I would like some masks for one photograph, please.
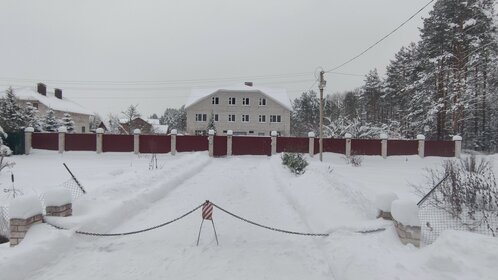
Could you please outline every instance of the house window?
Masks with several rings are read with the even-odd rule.
[[[32,106],[38,109],[38,103],[36,102],[32,104]]]
[[[262,106],[266,106],[266,98],[259,98],[259,105]]]
[[[242,122],[249,122],[249,115],[242,115]]]
[[[250,106],[249,99],[249,98],[242,98],[242,105],[248,106],[249,104]]]
[[[82,126],[82,131],[81,129],[82,133],[84,133],[86,132],[86,130],[85,126]]]
[[[279,115],[270,115],[270,122],[273,123],[280,123],[281,121],[281,116]]]
[[[234,97],[229,97],[228,100],[228,104],[231,105],[235,105],[236,103],[236,98]]]
[[[212,97],[212,104],[215,105],[219,104],[219,97]]]
[[[228,121],[231,122],[235,122],[235,114],[229,114],[228,117]]]
[[[264,115],[259,115],[259,122],[261,123],[265,123],[266,121],[266,116]]]
[[[214,114],[214,121],[217,122],[219,121],[219,115],[218,114]]]
[[[195,117],[196,115],[195,120],[198,122],[203,122],[207,121],[207,114],[196,114]]]
[[[254,134],[254,131],[249,131],[249,134]]]

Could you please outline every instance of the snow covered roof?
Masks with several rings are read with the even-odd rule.
[[[168,132],[168,128],[169,126],[167,125],[153,124],[153,129],[154,133],[159,134],[167,134]]]
[[[146,119],[145,122],[146,120],[149,124],[154,125],[160,125],[160,123],[159,119]]]
[[[54,93],[47,91],[46,96],[39,93],[33,88],[29,87],[25,87],[21,88],[13,89],[13,92],[17,99],[24,101],[36,101],[43,104],[48,107],[54,110],[58,111],[88,115],[94,115],[94,113],[90,111],[78,104],[64,97],[61,99],[55,97]],[[0,97],[5,97],[6,91],[0,92]]]
[[[193,88],[191,94],[185,106],[187,108],[195,104],[204,99],[217,92],[232,92],[236,94],[242,94],[252,92],[260,93],[268,97],[283,106],[287,109],[292,110],[291,102],[289,98],[285,89],[249,86],[243,83],[230,86],[213,88]]]

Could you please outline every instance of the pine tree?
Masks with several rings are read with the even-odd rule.
[[[206,130],[207,131],[209,132],[209,130],[213,130],[215,133],[216,135],[216,129],[214,117],[214,113],[212,111],[208,122],[208,124]]]
[[[27,106],[23,108],[23,113],[25,121],[25,127],[31,127],[35,129],[35,131],[41,131],[42,129],[40,122],[39,115],[38,117],[39,112],[37,108],[33,106],[30,102],[27,102],[26,105]]]
[[[365,84],[362,89],[361,100],[364,110],[365,114],[366,122],[373,123],[377,123],[385,119],[384,117],[381,97],[382,95],[382,88],[381,81],[378,74],[377,69],[372,70],[366,75]]]
[[[71,115],[68,113],[64,113],[64,115],[62,119],[61,120],[61,125],[66,127],[68,133],[73,133],[75,128],[74,125],[75,124],[73,120],[72,119]]]
[[[51,109],[49,109],[45,115],[42,121],[42,125],[43,131],[52,132],[56,132],[59,126],[59,123],[56,118],[55,115],[54,111]]]
[[[0,98],[0,124],[6,131],[11,132],[17,131],[23,129],[25,126],[25,120],[21,109],[17,102],[13,89],[10,88],[6,90],[5,98]]]
[[[318,133],[319,127],[319,111],[320,101],[317,93],[312,90],[302,93],[300,97],[295,99],[292,106],[291,119],[291,134],[295,136],[305,136],[309,132],[313,132]]]

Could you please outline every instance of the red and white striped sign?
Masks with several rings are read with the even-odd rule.
[[[213,208],[213,204],[210,202],[208,201],[203,205],[202,210],[202,218],[206,220],[212,220]]]

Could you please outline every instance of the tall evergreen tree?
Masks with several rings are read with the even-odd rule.
[[[4,130],[8,132],[12,132],[20,130],[25,127],[25,119],[21,107],[17,104],[17,100],[14,93],[14,91],[11,87],[5,91],[5,97],[0,98],[0,126],[2,126]]]
[[[54,111],[51,109],[49,109],[45,115],[42,121],[42,127],[44,131],[51,132],[56,132],[59,126],[59,123],[56,118],[55,115]]]
[[[61,120],[60,124],[63,126],[65,126],[68,132],[69,133],[73,133],[75,128],[74,125],[75,124],[70,114],[68,113],[64,113],[63,117]]]

